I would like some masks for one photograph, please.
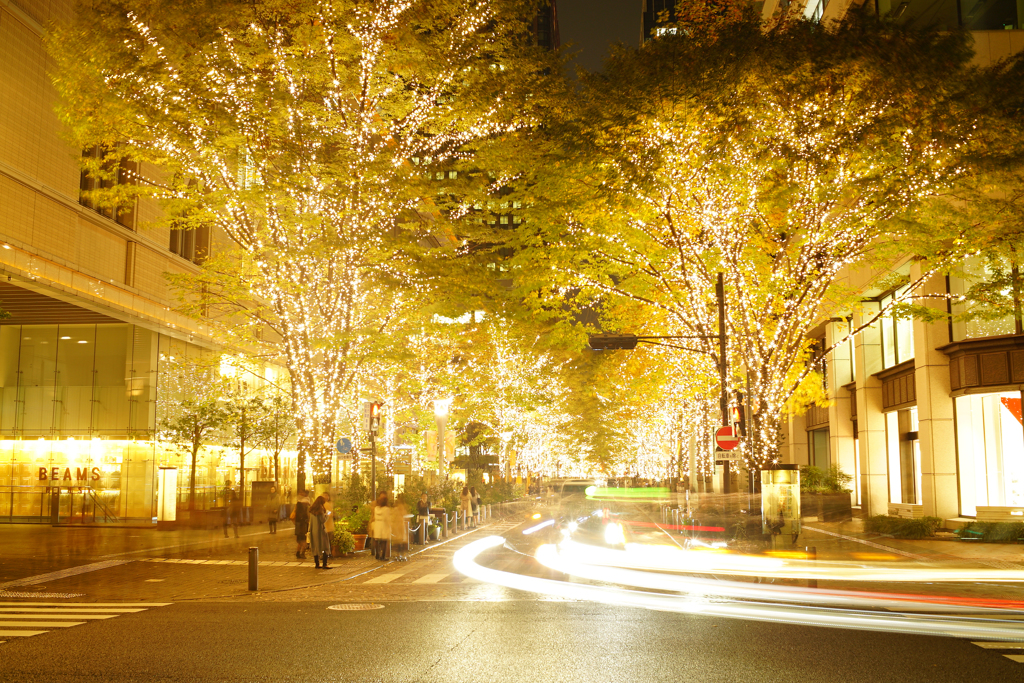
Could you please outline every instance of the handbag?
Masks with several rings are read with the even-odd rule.
[[[325,531],[329,534],[333,534],[335,529],[335,525],[331,511],[326,511],[326,520],[324,526]]]
[[[296,511],[294,507],[288,517],[288,518],[294,521],[295,519],[295,513]]]

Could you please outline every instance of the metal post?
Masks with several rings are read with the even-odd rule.
[[[725,300],[724,279],[724,273],[719,272],[717,276],[716,290],[719,324],[719,352],[720,358],[719,369],[721,388],[720,408],[722,417],[722,426],[729,426],[728,395],[728,389],[727,385],[728,371]],[[722,493],[730,493],[730,460],[724,460]]]
[[[258,547],[250,547],[248,553],[248,590],[253,591],[259,590],[258,585],[258,559],[259,551]]]
[[[816,547],[805,547],[806,554],[808,559],[816,563],[817,556],[816,555]],[[814,588],[818,587],[817,579],[811,579],[808,583],[808,587]]]
[[[375,436],[372,431],[372,415],[371,417],[371,431],[369,435],[371,450],[371,466],[370,483],[371,501],[376,501],[377,494],[376,489],[375,474],[376,476],[376,441]]]

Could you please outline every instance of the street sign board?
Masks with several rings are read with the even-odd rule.
[[[716,431],[715,438],[716,443],[723,451],[732,451],[741,442],[732,426],[722,426]]]
[[[338,452],[342,454],[346,454],[350,452],[352,448],[352,443],[350,439],[346,437],[337,440],[336,445]]]

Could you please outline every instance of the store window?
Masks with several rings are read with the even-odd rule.
[[[1002,392],[988,394],[963,396],[955,399],[961,506],[961,515],[977,516],[977,506],[1024,506],[1024,429],[1022,425],[1021,392]]]
[[[883,368],[890,368],[914,357],[913,322],[910,318],[897,318],[890,314],[882,317],[879,322],[883,357]],[[899,299],[906,293],[906,286],[880,299],[880,306],[883,310],[895,300]]]
[[[889,499],[891,503],[906,504],[918,504],[922,503],[921,455],[918,437],[918,418],[917,407],[885,413],[887,446],[889,490]]]

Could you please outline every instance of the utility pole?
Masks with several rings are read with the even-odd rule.
[[[724,273],[719,272],[717,276],[716,289],[716,294],[718,310],[719,334],[719,369],[721,389],[720,406],[723,426],[729,426],[729,402],[727,382],[728,376],[727,345],[725,301],[724,278]],[[731,474],[730,460],[724,460],[723,471],[723,480],[722,493],[731,493],[730,480]]]

